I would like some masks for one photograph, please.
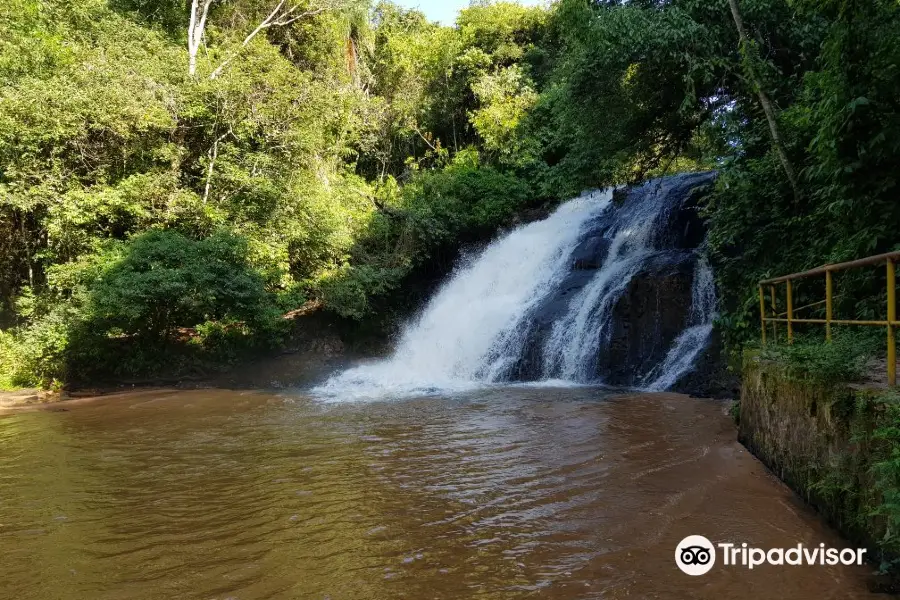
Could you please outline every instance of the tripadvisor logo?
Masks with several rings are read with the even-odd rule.
[[[816,566],[855,565],[863,565],[866,549],[846,549],[826,548],[824,543],[816,547],[805,547],[802,543],[790,548],[775,548],[767,550],[751,547],[747,544],[721,543],[715,545],[703,536],[692,535],[683,539],[678,545],[675,552],[676,565],[685,573],[692,576],[703,575],[710,571],[716,563],[716,547],[721,551],[722,565],[729,567],[744,567],[751,569],[766,564],[780,566],[812,565]]]
[[[697,535],[692,535],[683,539],[678,545],[675,553],[676,563],[683,572],[692,576],[697,576],[705,574],[711,570],[716,561],[716,552],[714,546],[707,538]]]

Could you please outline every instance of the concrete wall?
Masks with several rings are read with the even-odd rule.
[[[739,440],[777,475],[812,505],[839,531],[852,542],[868,547],[871,555],[881,558],[885,569],[900,553],[900,423],[897,394],[883,390],[863,389],[843,384],[828,385],[793,375],[783,365],[762,360],[755,353],[745,356],[739,418]]]

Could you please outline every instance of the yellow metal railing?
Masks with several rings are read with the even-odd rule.
[[[767,336],[767,324],[771,323],[776,340],[778,323],[786,323],[788,343],[793,343],[795,323],[824,324],[826,329],[826,339],[831,342],[832,334],[832,325],[850,325],[887,327],[887,361],[888,383],[893,386],[897,384],[896,330],[900,325],[897,315],[896,280],[896,263],[900,262],[900,252],[893,252],[849,262],[825,266],[804,272],[761,281],[759,285],[759,294],[762,340],[765,345]],[[885,321],[843,320],[833,319],[833,304],[834,288],[833,273],[853,268],[886,264],[887,282],[887,313]],[[793,281],[800,279],[804,279],[825,276],[826,300],[794,308]],[[794,316],[798,311],[822,305],[826,305],[826,319],[799,319]],[[786,284],[786,312],[779,313],[776,304],[776,284]],[[772,317],[767,316],[766,303],[764,288],[769,286]]]

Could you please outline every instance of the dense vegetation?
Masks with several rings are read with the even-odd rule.
[[[527,209],[550,204],[588,187],[630,182],[677,170],[718,168],[722,176],[705,209],[723,300],[723,331],[736,349],[756,331],[755,282],[761,277],[898,248],[900,145],[900,13],[896,0],[560,0],[545,9],[479,1],[461,13],[454,28],[430,23],[420,12],[366,0],[9,0],[0,5],[0,387],[187,371],[232,358],[242,351],[276,346],[290,331],[296,309],[319,307],[346,321],[390,321],[415,301],[414,285],[445,273],[463,245],[488,238]],[[863,316],[883,310],[878,277],[862,274],[839,280],[839,310]]]

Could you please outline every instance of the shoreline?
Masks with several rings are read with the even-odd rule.
[[[171,384],[163,383],[112,387],[87,388],[70,391],[54,391],[34,389],[27,389],[12,391],[0,391],[0,415],[12,413],[45,410],[58,410],[65,406],[79,405],[119,395],[130,395],[171,391],[182,391],[200,389],[213,389],[218,388],[211,382],[197,383],[193,385],[184,385],[179,381]]]

